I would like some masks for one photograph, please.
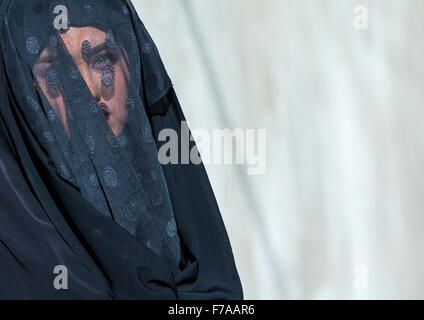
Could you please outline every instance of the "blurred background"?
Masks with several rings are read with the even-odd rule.
[[[249,176],[244,165],[207,165],[207,170],[229,234],[246,299],[389,299],[424,298],[424,178],[421,174],[424,158],[424,40],[424,0],[166,0],[133,0],[141,18],[155,41],[170,75],[191,128],[267,129],[267,170],[263,175]],[[355,30],[353,8],[361,3],[368,8],[368,30]]]

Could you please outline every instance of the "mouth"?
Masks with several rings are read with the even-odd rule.
[[[109,119],[111,112],[111,111],[108,105],[104,103],[100,103],[99,106],[101,111],[105,117],[107,121]]]

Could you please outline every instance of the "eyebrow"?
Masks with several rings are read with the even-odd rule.
[[[35,64],[42,63],[47,63],[55,61],[58,57],[58,55],[56,51],[54,49],[53,52],[49,52],[46,56],[42,57],[40,55],[40,57],[36,62]],[[106,43],[107,42],[104,42],[100,44],[92,48],[91,47],[90,53],[86,56],[90,57],[104,50],[108,50],[109,48]],[[78,57],[72,56],[74,60]]]
[[[100,52],[109,48],[106,43],[106,42],[103,43],[98,45],[92,48],[91,49],[89,54],[86,55],[89,57],[90,57],[98,53],[99,52]]]

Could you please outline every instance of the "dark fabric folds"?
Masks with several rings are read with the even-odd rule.
[[[49,1],[2,0],[0,4],[0,124],[0,270],[0,299],[243,299],[243,292],[226,230],[203,164],[177,164],[161,165],[155,162],[158,149],[164,143],[158,140],[159,131],[172,128],[182,138],[181,123],[185,118],[171,83],[155,46],[130,2],[121,0]],[[102,56],[92,67],[99,76],[100,94],[96,96],[95,91],[62,33],[41,25],[39,21],[52,21],[54,7],[59,4],[68,6],[70,26],[90,30],[105,36],[108,51],[115,51],[124,63],[121,84],[117,65]],[[103,101],[112,104],[120,93],[128,110],[124,130],[116,130],[107,114],[98,113]],[[56,275],[52,272],[57,265],[67,266],[69,281],[67,290],[56,290],[53,284]],[[56,53],[43,62],[42,77],[37,76],[39,64],[47,51]],[[60,119],[56,101],[62,96],[64,101],[57,105],[65,109],[65,117]],[[91,172],[99,177],[93,185],[83,179]],[[94,135],[97,149],[90,149],[92,140],[83,139],[89,133]],[[93,123],[99,130],[92,134],[83,123]],[[81,47],[82,57],[90,46],[83,42]],[[53,140],[60,148],[54,149],[51,144]],[[129,202],[133,211],[124,206]],[[158,240],[156,247],[149,241]],[[54,58],[59,61],[55,64],[50,61]],[[118,89],[125,83],[125,90]]]

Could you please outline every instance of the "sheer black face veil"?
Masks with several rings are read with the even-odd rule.
[[[241,298],[241,289],[226,231],[204,169],[202,165],[161,165],[158,160],[158,134],[161,129],[172,128],[180,135],[180,127],[184,117],[156,48],[130,3],[118,0],[30,1],[1,1],[1,52],[2,58],[1,95],[2,153],[9,153],[8,172],[17,172],[1,192],[0,241],[6,250],[1,250],[2,272],[17,262],[21,270],[15,274],[33,282],[27,285],[10,281],[0,284],[0,296],[15,291],[28,298],[73,296],[95,298]],[[71,276],[68,293],[55,291],[51,283],[51,272],[54,265],[67,265]],[[35,266],[37,251],[29,245],[27,232],[37,234],[38,250],[46,240],[53,250],[44,254],[46,258]],[[56,29],[54,7],[66,6],[69,24],[64,29]],[[16,190],[17,180],[28,187],[20,202],[12,204],[7,188]]]

